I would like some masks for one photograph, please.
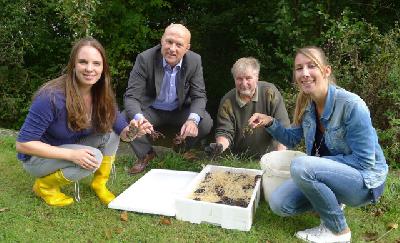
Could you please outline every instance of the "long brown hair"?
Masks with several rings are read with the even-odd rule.
[[[35,95],[41,94],[44,91],[51,93],[55,91],[60,91],[66,96],[66,106],[68,117],[68,127],[75,132],[93,126],[94,131],[103,133],[110,131],[115,120],[116,119],[117,107],[114,93],[111,86],[111,82],[110,69],[107,60],[104,48],[97,40],[91,37],[87,37],[77,41],[72,48],[67,66],[64,70],[63,75],[44,84]],[[99,80],[91,87],[93,109],[92,107],[91,121],[86,114],[86,111],[84,101],[81,95],[75,75],[75,64],[78,52],[83,46],[90,46],[98,50],[102,57],[103,61],[103,71]]]
[[[301,48],[296,51],[295,58],[298,54],[302,54],[311,59],[323,73],[323,67],[329,65],[327,58],[324,52],[321,48],[314,46],[307,46],[302,48]],[[297,96],[294,117],[294,125],[300,125],[302,121],[305,110],[308,105],[311,101],[310,95],[304,94],[299,86],[299,92]],[[336,83],[333,73],[328,78],[329,83]],[[297,86],[297,82],[295,79],[295,62],[293,65],[293,81]],[[316,51],[319,54],[315,56],[312,50]]]

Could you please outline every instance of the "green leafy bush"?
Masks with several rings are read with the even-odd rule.
[[[160,0],[136,2],[132,1],[113,1],[105,3],[99,7],[100,1],[96,0],[77,1],[55,0],[18,0],[12,1],[0,0],[0,4],[5,11],[0,11],[0,111],[0,127],[17,129],[21,127],[30,106],[33,93],[45,82],[60,75],[68,60],[72,44],[74,40],[91,34],[104,45],[107,51],[115,88],[120,102],[127,83],[129,73],[135,59],[135,55],[156,43],[155,39],[159,42],[159,29],[166,26],[151,27],[147,18],[150,14],[168,6],[167,2]]]
[[[400,145],[399,141],[400,133],[400,111],[399,107],[400,103],[400,30],[397,23],[393,29],[384,34],[380,33],[378,29],[365,21],[351,18],[351,12],[345,11],[341,19],[337,20],[332,20],[330,29],[324,33],[326,40],[324,48],[327,52],[339,85],[357,94],[364,99],[370,109],[374,125],[379,132],[380,137],[380,141],[384,149],[388,162],[393,166],[400,167],[395,161],[400,161]]]
[[[385,5],[376,0],[371,4],[351,3],[347,1],[325,2],[311,0],[307,2],[286,0],[266,1],[253,0],[245,1],[184,0],[180,1],[158,0],[147,1],[51,0],[0,0],[4,11],[0,11],[0,122],[0,127],[19,128],[25,118],[33,93],[44,82],[59,75],[67,60],[73,39],[90,34],[95,36],[106,48],[113,78],[113,84],[120,104],[125,89],[130,71],[138,53],[158,43],[164,27],[171,22],[184,22],[192,32],[191,49],[202,55],[208,99],[208,108],[211,114],[215,114],[221,97],[235,85],[229,70],[236,59],[245,56],[255,56],[262,64],[260,78],[273,83],[282,91],[290,116],[293,112],[296,91],[291,83],[293,56],[296,48],[306,45],[320,45],[327,51],[335,70],[339,85],[361,96],[368,104],[388,161],[396,167],[395,161],[400,161],[399,129],[400,109],[400,70],[399,25],[393,22],[398,19],[398,1],[388,0]]]

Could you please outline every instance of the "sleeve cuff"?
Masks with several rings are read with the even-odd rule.
[[[272,119],[269,123],[265,125],[265,128],[267,128],[271,126],[274,122],[275,119],[273,117]]]
[[[197,125],[199,124],[200,120],[200,116],[198,114],[194,113],[190,113],[189,118],[188,116],[188,120],[193,120],[196,124]]]
[[[136,121],[144,118],[144,115],[140,113],[136,113],[138,114],[135,114],[133,119],[136,120]]]

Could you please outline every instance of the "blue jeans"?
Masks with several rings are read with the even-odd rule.
[[[333,160],[311,156],[296,157],[292,162],[290,170],[292,178],[281,185],[272,193],[269,202],[271,210],[275,213],[281,216],[289,216],[313,210],[319,214],[324,225],[333,232],[338,233],[347,228],[347,224],[344,214],[339,205],[341,203],[351,206],[360,206],[369,203],[372,197],[369,189],[365,186],[363,178],[359,171],[349,166]]]

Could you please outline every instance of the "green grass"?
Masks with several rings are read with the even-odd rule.
[[[161,223],[162,216],[129,212],[127,223],[120,220],[121,211],[109,209],[101,204],[89,187],[90,178],[86,178],[80,183],[82,201],[65,208],[56,208],[48,206],[31,192],[34,178],[24,171],[20,163],[16,158],[15,145],[15,139],[11,137],[0,138],[0,242],[110,242],[238,242],[299,242],[292,236],[296,231],[315,226],[319,224],[319,220],[315,215],[309,214],[286,218],[279,217],[272,213],[262,198],[256,213],[251,230],[247,232],[223,229],[217,226],[206,224],[193,224],[170,217],[171,225],[165,225]],[[353,242],[363,242],[370,236],[375,239],[387,232],[387,223],[400,223],[400,193],[399,171],[391,171],[384,196],[379,204],[366,206],[361,208],[345,208],[346,214],[349,225],[352,230]],[[236,167],[259,168],[257,161],[244,161],[233,156],[229,156],[222,160],[216,161],[203,160],[195,162],[186,161],[178,155],[169,154],[151,164],[151,168],[164,168],[182,170],[200,171],[203,165],[214,164]],[[127,175],[126,171],[131,165],[132,158],[126,156],[117,158],[117,180],[108,187],[118,195],[143,175],[133,176]],[[380,242],[400,242],[400,230],[396,229],[387,234]],[[73,186],[68,186],[63,191],[68,194],[73,195]]]

